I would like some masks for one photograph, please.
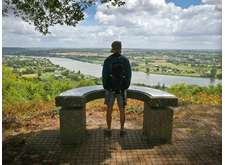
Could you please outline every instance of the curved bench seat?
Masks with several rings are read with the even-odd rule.
[[[177,106],[178,102],[177,98],[173,95],[164,91],[159,90],[151,88],[138,86],[131,86],[127,91],[127,97],[130,98],[141,100],[144,102],[144,110],[143,131],[147,138],[151,143],[156,142],[165,142],[170,143],[172,135],[173,110],[169,107],[173,106]],[[90,101],[95,99],[104,98],[105,94],[105,90],[100,86],[91,86],[72,89],[64,92],[55,98],[55,105],[61,107],[60,114],[60,130],[61,142],[64,144],[78,144],[85,139],[86,121],[85,111],[86,103]]]
[[[83,105],[83,103],[89,102],[89,101],[100,98],[104,98],[105,90],[99,85],[100,86],[96,86],[82,87],[69,90],[62,93],[58,96],[56,98],[56,106],[57,106],[78,107]],[[177,98],[173,95],[164,91],[158,90],[153,88],[137,86],[132,86],[128,89],[127,93],[127,97],[130,98],[141,100],[145,102],[149,102],[152,108],[153,107],[159,107],[176,106],[178,102]]]

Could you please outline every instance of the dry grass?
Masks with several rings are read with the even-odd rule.
[[[3,122],[2,120],[3,126],[3,139],[9,136],[17,135],[17,134],[30,132],[31,131],[39,130],[41,129],[55,126],[58,127],[58,120],[54,120],[59,118],[56,111],[54,111],[55,107],[54,106],[54,102],[52,101],[47,102],[39,100],[34,100],[36,101],[23,102],[11,104],[7,104],[4,108],[3,113]]]

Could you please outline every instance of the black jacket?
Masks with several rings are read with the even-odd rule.
[[[123,61],[125,72],[126,81],[128,82],[126,87],[124,88],[127,89],[128,89],[131,81],[131,68],[129,60],[124,56],[120,54],[116,53],[117,54],[113,54],[106,58],[103,65],[102,76],[103,88],[108,90],[112,89],[111,76],[110,78],[111,71],[110,67],[115,60],[119,57],[120,57],[120,60],[124,60]]]

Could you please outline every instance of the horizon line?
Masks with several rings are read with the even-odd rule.
[[[76,47],[23,47],[7,46],[3,46],[2,49],[5,48],[29,48],[27,49],[32,48],[48,49],[112,49],[108,47],[107,48],[105,47],[88,47],[90,48],[86,47],[78,47],[80,48]],[[147,50],[217,50],[222,51],[222,48],[217,48],[205,49],[207,48],[203,49],[193,48],[194,49],[188,48],[183,49],[177,48],[133,48],[125,47],[121,49],[132,49]]]

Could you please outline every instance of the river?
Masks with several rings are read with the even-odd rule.
[[[179,76],[160,75],[158,74],[147,74],[143,72],[137,72],[133,71],[132,74],[132,78],[131,83],[137,83],[149,85],[165,84],[165,86],[169,86],[180,83],[194,84],[202,86],[214,85],[218,83],[221,83],[221,80],[216,79],[204,78],[197,77]],[[93,64],[70,59],[66,58],[48,57],[44,57],[48,59],[52,62],[52,63],[60,66],[72,71],[76,71],[76,72],[80,70],[80,72],[86,75],[91,75],[97,77],[101,77],[102,66],[98,64]]]

